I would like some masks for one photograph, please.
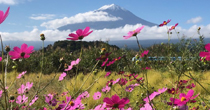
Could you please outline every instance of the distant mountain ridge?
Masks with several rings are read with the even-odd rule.
[[[135,15],[131,12],[117,5],[113,4],[109,5],[105,5],[98,9],[92,12],[96,13],[99,12],[103,12],[107,13],[107,16],[113,17],[120,18],[120,19],[113,21],[104,21],[86,22],[82,23],[68,24],[64,26],[59,27],[59,28],[57,29],[61,31],[71,29],[69,30],[74,31],[78,29],[83,29],[87,26],[92,27],[90,28],[98,30],[106,28],[111,29],[125,26],[126,24],[131,25],[141,24],[144,25],[151,27],[151,26],[155,26],[158,24],[152,23],[150,22],[140,18]]]
[[[42,48],[42,42],[40,41],[4,41],[4,46],[8,45],[12,48],[10,49],[13,50],[13,47],[16,46],[20,47],[23,43],[29,44],[27,45],[30,46],[34,46],[34,50],[38,50]],[[124,48],[125,46],[126,45],[128,49],[134,49],[132,50],[138,49],[138,46],[136,40],[118,40],[114,41],[109,41],[110,46],[111,45],[115,45],[119,47],[120,48]],[[142,45],[144,47],[149,47],[155,44],[167,43],[168,41],[168,39],[151,39],[153,40],[149,39],[151,40],[139,40],[140,45]],[[45,47],[46,47],[51,44],[51,45],[55,45],[53,44],[57,41],[45,41],[44,46]],[[177,43],[180,41],[177,39],[171,39],[170,43]],[[210,38],[204,38],[204,43],[206,44],[210,42]],[[196,40],[199,41],[198,37]]]

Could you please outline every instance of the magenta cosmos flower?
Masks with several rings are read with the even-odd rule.
[[[111,90],[111,87],[107,86],[106,86],[102,88],[102,92],[107,93]]]
[[[77,30],[75,35],[74,33],[68,34],[70,35],[68,36],[72,38],[67,38],[67,39],[72,40],[81,40],[85,37],[89,35],[89,34],[93,32],[94,31],[90,31],[89,33],[90,27],[86,27],[84,30],[80,29]]]
[[[58,101],[56,101],[55,97],[54,99],[52,94],[47,94],[49,95],[45,95],[45,102],[49,104],[51,106],[56,106]]]
[[[127,36],[123,36],[125,40],[126,39],[127,39],[133,36],[136,36],[139,32],[140,34],[140,31],[145,27],[143,26],[141,27],[140,27],[133,31],[129,31]]]
[[[182,93],[179,95],[179,99],[170,98],[170,101],[172,101],[168,103],[173,103],[173,101],[175,105],[180,106],[187,104],[187,102],[192,101],[194,100],[192,99],[194,99],[200,94],[198,94],[194,96],[193,97],[194,91],[192,90],[193,89],[189,90],[187,94]]]
[[[66,68],[65,71],[70,71],[73,67],[75,65],[80,64],[78,63],[82,60],[78,58],[77,60],[73,61],[72,60],[70,67],[69,65],[67,70]]]
[[[174,29],[175,29],[175,28],[178,24],[177,22],[174,27],[173,25],[169,30],[170,31]]]
[[[10,8],[9,6],[7,10],[4,14],[4,12],[0,10],[0,24],[6,19],[9,13]]]
[[[141,58],[148,54],[149,50],[146,50],[142,53],[141,54],[140,56]]]
[[[66,73],[64,72],[60,75],[59,80],[60,81],[61,81],[66,77]]]
[[[14,47],[12,52],[11,50],[9,53],[10,56],[12,56],[11,59],[27,58],[31,57],[30,56],[29,53],[30,55],[33,51],[34,47],[33,46],[29,46],[28,48],[28,45],[24,43],[24,44],[21,45],[21,48],[17,47]]]
[[[93,99],[96,100],[100,99],[101,95],[101,92],[96,92],[95,94],[94,92]]]
[[[38,98],[37,94],[33,100],[31,100],[31,103],[30,101],[29,106],[33,105],[38,99]]]
[[[103,102],[106,102],[106,108],[113,108],[111,109],[116,108],[124,108],[125,104],[128,104],[129,103],[129,99],[128,98],[124,98],[120,99],[120,97],[115,94],[115,96],[114,94],[111,98],[105,97],[107,98],[104,98]]]
[[[199,55],[201,57],[206,57],[204,58],[208,61],[210,61],[210,43],[209,43],[205,45],[205,49],[209,52],[200,52]]]
[[[28,71],[24,71],[16,77],[18,78],[19,79]]]
[[[158,26],[160,27],[166,25],[172,20],[168,19],[167,21],[163,21],[163,23]]]
[[[16,100],[16,103],[19,104],[23,104],[28,101],[28,96],[27,98],[24,94],[23,96],[19,95]]]

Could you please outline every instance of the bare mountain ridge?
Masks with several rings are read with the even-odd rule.
[[[103,12],[107,13],[107,16],[112,17],[121,18],[115,21],[101,21],[91,22],[87,22],[72,24],[68,24],[64,26],[59,27],[58,29],[62,31],[62,30],[66,30],[70,29],[72,31],[76,31],[78,29],[83,29],[87,26],[91,27],[93,29],[98,30],[106,28],[111,29],[125,26],[126,24],[133,25],[140,24],[150,26],[154,26],[158,24],[152,23],[150,22],[140,18],[135,15],[129,11],[121,7],[114,4],[110,4],[112,5],[107,5],[103,6],[97,10],[93,11],[93,12],[97,13],[98,12]]]

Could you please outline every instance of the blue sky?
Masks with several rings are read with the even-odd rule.
[[[177,31],[183,32],[183,34],[191,36],[191,32],[200,26],[202,27],[204,35],[206,34],[206,37],[209,37],[210,29],[210,18],[208,10],[210,9],[209,7],[210,1],[186,0],[124,0],[64,0],[0,0],[0,10],[5,12],[10,5],[10,10],[9,14],[7,18],[0,26],[0,33],[5,36],[9,36],[4,40],[13,40],[16,38],[21,41],[20,37],[25,40],[39,40],[33,37],[40,35],[37,33],[41,33],[45,32],[54,37],[61,36],[56,39],[65,39],[71,31],[59,32],[55,29],[51,28],[45,28],[48,26],[42,24],[56,19],[63,19],[64,17],[68,18],[76,15],[79,13],[83,13],[96,10],[105,5],[113,4],[113,3],[128,10],[137,16],[148,21],[158,24],[162,23],[165,20],[170,19],[172,20],[169,25],[170,26],[174,25],[175,23],[179,23]],[[146,36],[151,36],[156,35],[156,33],[162,34],[167,30],[159,29],[155,29],[158,31],[154,31],[154,29],[148,27],[142,33]],[[118,40],[123,40],[121,36],[126,35],[128,30],[133,30],[141,25],[134,26],[130,26],[130,29],[126,28],[119,28],[118,30],[124,30],[119,36],[113,39]],[[109,31],[115,35],[117,30],[103,30],[104,34]],[[157,35],[155,38],[164,38]],[[99,30],[97,32],[99,35]],[[143,38],[145,39],[149,37]],[[151,33],[148,32],[151,31]]]

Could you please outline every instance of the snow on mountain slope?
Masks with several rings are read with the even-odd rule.
[[[98,13],[99,14],[91,15],[88,17],[86,15],[86,21],[76,23],[72,23],[59,27],[58,29],[62,31],[62,30],[66,30],[71,29],[69,30],[74,31],[78,29],[83,29],[87,26],[91,27],[93,29],[98,30],[106,28],[111,29],[125,26],[126,24],[133,25],[140,24],[149,26],[149,27],[157,25],[158,24],[152,23],[150,22],[140,18],[134,15],[134,14],[127,10],[117,5],[113,4],[109,5],[105,5],[100,8],[97,10],[92,11],[93,14],[96,13]],[[89,19],[87,18],[91,19],[94,17],[100,17],[103,16],[107,18],[118,18],[114,20],[108,20],[100,19],[93,21],[95,20],[87,20]],[[103,13],[106,13],[100,15],[99,13]]]

